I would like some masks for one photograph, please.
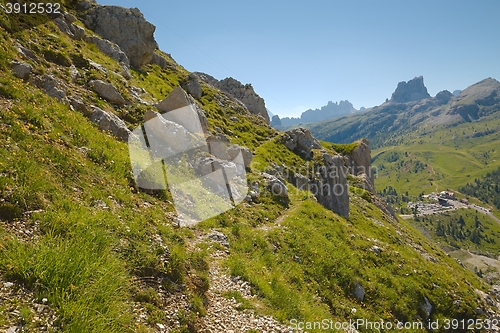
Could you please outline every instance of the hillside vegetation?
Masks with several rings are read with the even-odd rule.
[[[285,327],[294,320],[311,322],[326,319],[342,322],[360,319],[375,322],[417,322],[423,325],[429,320],[492,318],[497,310],[482,299],[489,287],[475,275],[448,256],[406,222],[397,220],[380,209],[380,200],[373,194],[350,185],[350,216],[345,218],[321,206],[310,192],[298,190],[288,183],[289,198],[278,197],[269,190],[262,172],[273,170],[277,164],[298,168],[310,162],[288,149],[281,140],[281,134],[268,126],[262,118],[250,113],[232,98],[206,83],[202,83],[203,95],[195,101],[206,113],[210,134],[224,134],[233,143],[248,147],[256,155],[247,172],[248,183],[260,193],[258,197],[190,228],[179,228],[171,194],[167,190],[141,191],[133,179],[127,145],[108,132],[102,131],[82,112],[13,74],[11,61],[25,62],[33,67],[32,76],[52,75],[67,86],[66,97],[78,97],[88,106],[93,105],[121,118],[130,130],[142,123],[144,113],[188,78],[189,72],[164,53],[157,51],[168,64],[163,68],[156,64],[148,64],[139,69],[131,69],[131,78],[123,78],[121,65],[89,42],[70,38],[58,28],[52,19],[9,16],[2,12],[0,19],[0,279],[0,329],[14,328],[28,332],[201,332],[215,315],[214,294],[209,291],[223,271],[233,280],[237,277],[248,285],[252,296],[229,290],[220,291],[220,296],[235,300],[234,310],[261,320],[268,315]],[[87,83],[95,78],[111,83],[130,102],[120,106],[110,103],[88,88]],[[356,145],[323,145],[327,153],[349,154]],[[62,4],[82,28],[82,13],[77,11],[72,0]],[[34,52],[33,60],[20,56],[18,44]],[[132,86],[141,90],[142,104],[132,97]],[[248,332],[265,331],[254,326],[254,321],[248,318]],[[359,326],[359,332],[372,332],[368,327]],[[226,331],[222,326],[213,326],[212,331]],[[76,78],[70,71],[72,64],[78,72]],[[418,326],[406,332],[422,332]],[[225,325],[235,319],[225,316]],[[484,136],[485,149],[490,141]]]

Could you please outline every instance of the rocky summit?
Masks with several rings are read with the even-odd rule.
[[[403,81],[398,83],[397,87],[392,96],[390,100],[391,102],[400,103],[404,103],[414,101],[432,97],[428,93],[423,81],[423,76],[419,76],[407,82]]]

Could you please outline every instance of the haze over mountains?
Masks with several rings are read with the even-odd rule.
[[[309,109],[303,112],[300,117],[294,117],[274,118],[274,122],[270,125],[280,129],[285,129],[298,124],[303,123],[317,122],[332,118],[338,117],[344,115],[353,113],[358,112],[348,100],[337,102],[328,101],[327,105],[323,106],[319,109]]]

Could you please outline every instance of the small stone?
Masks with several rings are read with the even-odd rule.
[[[14,283],[9,282],[5,282],[4,284],[3,282],[3,286],[6,288],[9,288],[15,285],[14,284]]]

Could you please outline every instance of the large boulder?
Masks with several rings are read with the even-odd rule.
[[[154,38],[155,26],[146,21],[142,13],[136,8],[127,9],[119,6],[97,6],[91,8],[87,13],[85,21],[86,26],[104,38],[118,44],[128,57],[131,65],[136,68],[140,68],[152,60],[154,51],[158,48],[157,43]]]
[[[115,87],[112,84],[104,82],[100,80],[91,80],[88,84],[90,88],[103,98],[113,104],[119,105],[123,105],[127,102],[125,100]]]
[[[15,76],[24,80],[28,80],[30,75],[33,70],[33,68],[30,64],[23,62],[17,62],[15,61],[11,63],[11,67]]]
[[[123,121],[115,115],[107,112],[97,107],[93,106],[91,108],[90,120],[98,125],[99,129],[103,131],[109,131],[113,135],[119,139],[123,141],[128,141],[131,132]]]
[[[391,98],[392,102],[400,103],[404,103],[412,101],[415,101],[431,97],[428,92],[424,84],[422,76],[418,76],[413,79],[406,82],[405,81],[399,82],[397,87]]]
[[[190,95],[199,100],[202,97],[203,93],[202,87],[200,81],[200,80],[196,74],[192,73],[188,75],[188,81],[181,86],[190,94]]]

